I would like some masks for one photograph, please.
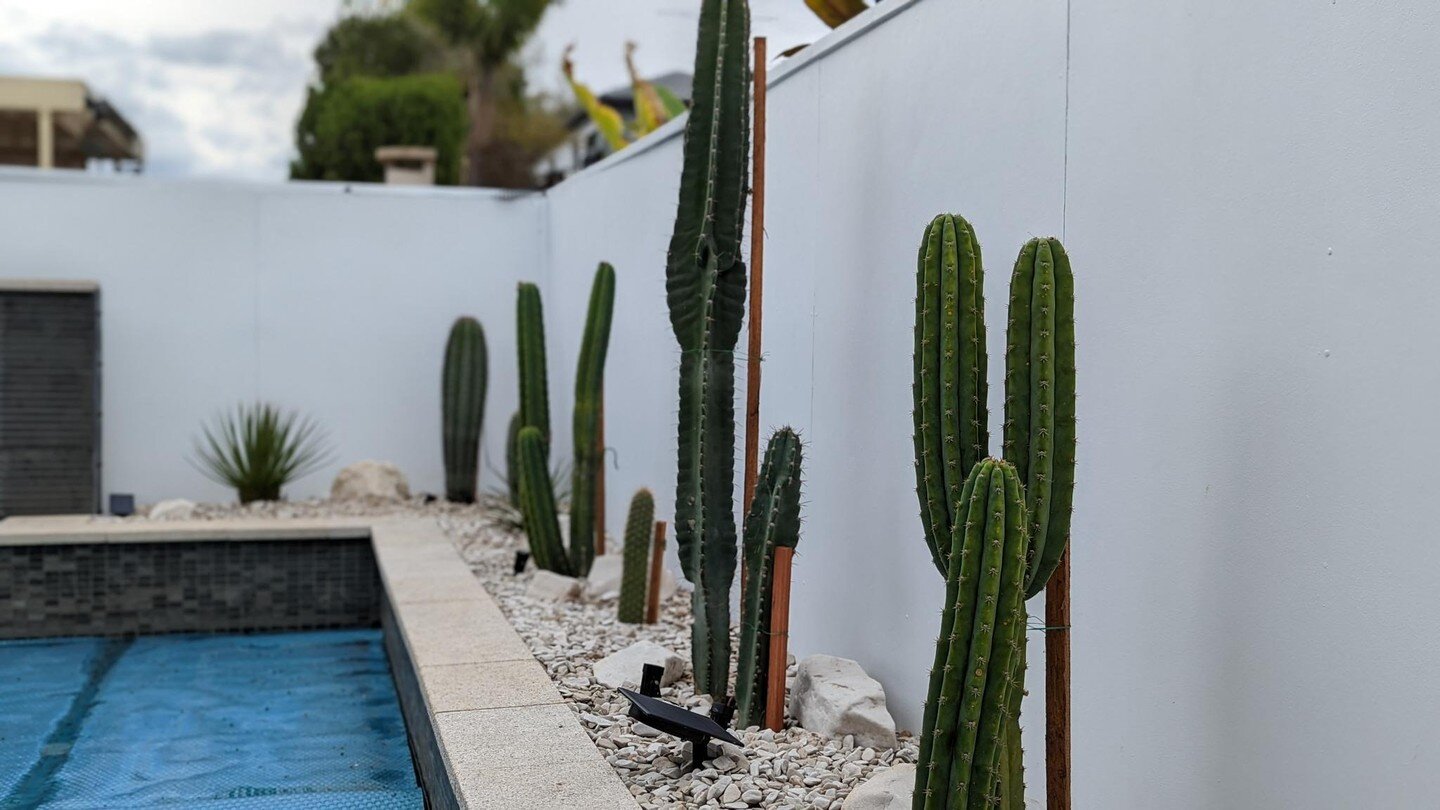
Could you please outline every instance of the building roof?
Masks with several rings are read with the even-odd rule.
[[[54,130],[54,166],[66,168],[84,168],[91,159],[141,162],[144,156],[143,141],[136,129],[107,100],[92,92],[81,80],[0,76],[0,164],[36,166],[39,143],[37,115],[43,109],[51,112]]]

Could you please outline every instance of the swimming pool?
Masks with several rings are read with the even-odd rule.
[[[88,810],[158,807],[197,808],[304,808],[316,810],[417,810],[424,807],[379,629],[238,635],[170,635],[117,638],[83,637],[0,642],[0,807]]]

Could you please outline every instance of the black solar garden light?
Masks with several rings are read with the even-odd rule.
[[[715,739],[738,746],[743,746],[742,742],[731,734],[726,727],[733,717],[735,706],[731,699],[714,704],[709,715],[700,714],[660,699],[660,684],[664,667],[647,663],[643,669],[640,692],[620,687],[619,691],[631,704],[628,716],[647,725],[691,743],[692,747],[692,761],[688,769],[697,769],[707,757],[709,740]]]

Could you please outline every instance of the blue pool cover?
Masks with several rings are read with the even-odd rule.
[[[308,810],[382,810],[423,808],[423,795],[416,782],[398,702],[378,630],[357,630],[253,635],[179,635],[117,639],[85,638],[0,642],[0,807],[87,810],[162,807],[210,809],[301,808]]]

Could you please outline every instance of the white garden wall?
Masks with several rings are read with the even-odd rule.
[[[1440,7],[1416,1],[1204,2],[889,0],[776,71],[771,106],[764,423],[797,425],[807,438],[806,530],[796,571],[793,646],[855,657],[884,682],[901,725],[916,724],[942,586],[924,551],[912,488],[909,390],[914,249],[926,220],[941,209],[962,212],[977,226],[989,261],[990,343],[997,370],[1008,264],[1029,235],[1062,234],[1075,262],[1079,293],[1080,465],[1074,529],[1075,791],[1077,808],[1428,807],[1440,788],[1440,692],[1430,684],[1440,647],[1427,630],[1440,554],[1426,505],[1439,429],[1428,411],[1440,392],[1432,329],[1440,282],[1432,245],[1440,241]],[[679,142],[674,126],[541,196],[507,200],[491,194],[189,185],[6,176],[0,184],[0,271],[6,275],[98,278],[104,285],[107,489],[218,497],[179,461],[198,417],[238,396],[267,395],[321,415],[336,434],[345,460],[375,455],[400,461],[419,488],[439,488],[438,355],[451,317],[473,311],[485,320],[491,343],[490,442],[514,407],[513,282],[544,278],[558,447],[567,447],[573,364],[591,272],[602,258],[617,265],[619,293],[607,378],[611,529],[635,486],[652,486],[667,513],[673,482],[675,351],[663,301],[663,265],[678,178]],[[1039,645],[1029,711],[1031,785],[1039,784]],[[991,389],[998,435],[1000,391]]]

